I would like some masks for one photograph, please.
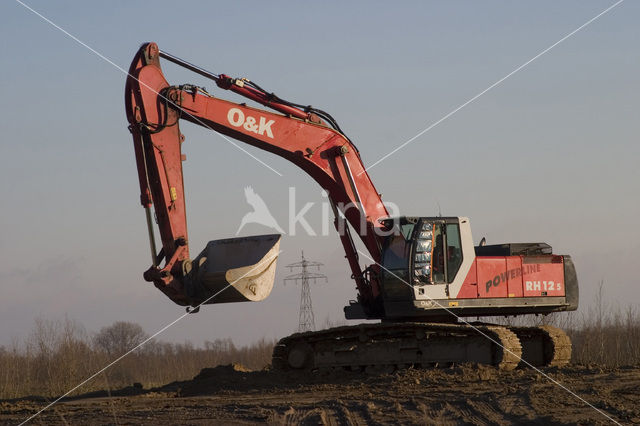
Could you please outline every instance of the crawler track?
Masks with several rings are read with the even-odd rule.
[[[518,336],[522,347],[522,360],[521,365],[531,365],[537,367],[561,367],[567,365],[571,358],[572,347],[570,339],[561,329],[548,325],[537,327],[510,327],[509,329]]]
[[[282,370],[309,370],[344,367],[356,370],[391,371],[411,366],[430,367],[466,363],[475,363],[495,366],[504,370],[511,370],[517,367],[522,353],[521,345],[516,334],[505,327],[493,325],[483,325],[473,326],[457,324],[407,323],[382,323],[340,327],[315,332],[297,333],[280,340],[274,349],[273,356],[273,367]]]

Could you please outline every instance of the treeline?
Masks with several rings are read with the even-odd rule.
[[[62,395],[126,353],[148,337],[139,324],[124,322],[117,322],[100,330],[95,336],[90,336],[78,322],[66,318],[58,321],[37,319],[33,330],[25,342],[17,342],[8,347],[0,347],[0,400],[32,395],[51,397]],[[192,379],[202,368],[239,362],[250,369],[261,369],[270,364],[272,351],[275,341],[263,339],[249,346],[238,347],[228,338],[205,342],[203,347],[196,347],[190,343],[173,343],[151,340],[118,361],[71,394],[78,394],[99,390],[114,390],[140,383],[146,388],[162,385],[173,381]]]
[[[77,394],[98,390],[119,389],[139,382],[146,388],[162,385],[174,381],[191,379],[203,368],[233,363],[239,363],[253,370],[261,369],[269,365],[275,340],[261,340],[249,346],[236,347],[230,338],[205,342],[202,348],[187,342],[180,344],[151,340],[121,359],[117,359],[148,338],[141,325],[125,322],[117,322],[92,336],[77,322],[67,318],[57,321],[38,319],[30,335],[22,342],[16,342],[9,347],[0,347],[0,400],[32,395],[51,397],[60,396],[113,362],[110,367],[72,393]],[[571,337],[573,344],[572,363],[610,367],[640,364],[640,314],[636,306],[619,307],[604,301],[602,284],[593,304],[580,312],[564,313],[546,316],[525,316],[502,320],[510,325],[529,325],[552,324],[564,329]],[[326,321],[325,328],[333,325]],[[494,322],[496,318],[485,319]]]
[[[575,363],[601,365],[609,367],[640,365],[640,313],[637,305],[627,305],[623,307],[608,302],[604,296],[604,283],[600,282],[599,288],[595,298],[595,302],[584,312],[558,315],[560,321],[557,325],[569,332],[573,345],[572,361]]]

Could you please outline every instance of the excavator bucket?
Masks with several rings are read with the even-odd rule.
[[[210,241],[202,252],[189,264],[185,265],[185,273],[184,280],[185,290],[193,305],[237,302],[260,301],[266,298],[272,290],[275,278],[276,261],[279,253],[279,245],[281,237],[279,234],[271,234]]]

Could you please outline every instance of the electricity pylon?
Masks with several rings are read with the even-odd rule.
[[[311,280],[315,283],[317,279],[325,279],[325,282],[329,281],[325,275],[318,273],[309,272],[308,268],[316,266],[319,270],[322,263],[306,260],[302,250],[302,261],[286,265],[292,272],[294,268],[301,268],[301,272],[285,277],[284,282],[293,281],[296,283],[301,282],[301,296],[299,318],[298,332],[315,331],[315,321],[312,306],[310,288],[309,284]]]

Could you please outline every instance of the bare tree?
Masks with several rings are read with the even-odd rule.
[[[94,338],[94,343],[97,348],[104,351],[112,356],[123,354],[133,348],[144,340],[148,338],[147,334],[139,324],[129,322],[119,321],[109,326],[101,328],[101,329]]]

